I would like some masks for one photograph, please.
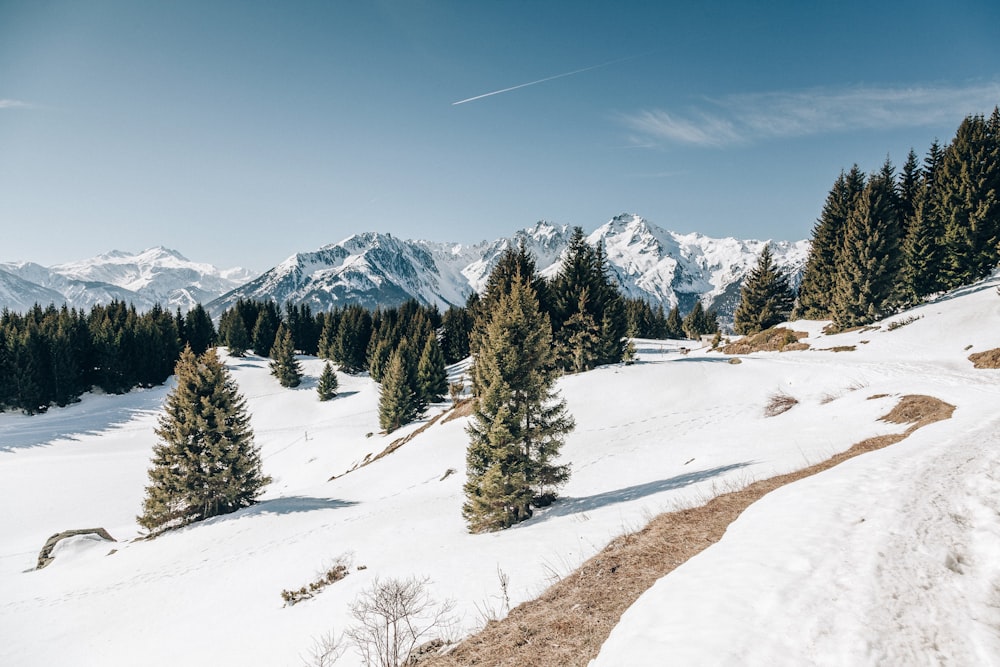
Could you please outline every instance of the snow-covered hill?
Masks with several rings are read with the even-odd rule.
[[[240,298],[311,304],[315,311],[355,302],[366,306],[395,305],[411,297],[427,305],[461,305],[472,292],[481,290],[503,250],[523,242],[536,259],[540,272],[548,277],[556,273],[572,232],[570,227],[541,222],[512,236],[470,246],[399,239],[386,234],[362,233],[312,252],[296,254],[253,281],[230,292],[207,307],[216,316]],[[723,319],[730,319],[743,277],[752,267],[766,241],[709,238],[699,234],[682,235],[667,231],[638,216],[625,214],[616,217],[589,235],[588,242],[604,247],[611,272],[627,295],[663,304],[667,310],[678,303],[685,312],[698,298],[708,307],[718,309]],[[777,264],[790,274],[796,285],[808,253],[808,241],[771,243]]]
[[[173,250],[157,247],[138,253],[114,251],[84,260],[48,267],[29,262],[15,262],[0,264],[0,272],[17,278],[16,283],[0,275],[0,308],[5,307],[13,311],[24,311],[35,303],[60,305],[64,303],[85,310],[98,303],[107,303],[115,299],[132,303],[142,311],[158,303],[172,310],[176,308],[186,311],[197,303],[205,303],[249,280],[253,274],[239,268],[221,270],[208,264],[192,262]]]
[[[321,404],[314,393],[322,361],[302,358],[308,376],[300,389],[282,389],[259,357],[226,360],[248,403],[266,474],[274,477],[260,505],[145,541],[134,541],[158,413],[169,387],[139,390],[124,396],[85,396],[81,403],[33,417],[0,414],[0,656],[2,665],[301,665],[316,637],[351,626],[350,604],[378,578],[427,576],[432,597],[454,599],[459,632],[471,631],[503,600],[498,571],[506,576],[511,606],[538,595],[548,583],[658,512],[698,503],[727,488],[810,465],[867,438],[907,428],[878,421],[904,393],[927,394],[957,406],[952,418],[920,429],[901,442],[785,487],[750,507],[719,542],[667,576],[625,616],[597,664],[661,664],[665,654],[692,665],[907,664],[1000,664],[998,483],[1000,371],[974,369],[966,355],[1000,346],[1000,278],[996,277],[892,318],[897,325],[824,336],[821,323],[796,323],[813,348],[803,352],[758,353],[732,365],[718,352],[677,353],[680,342],[639,341],[639,363],[563,377],[558,386],[578,424],[561,453],[573,472],[560,500],[511,530],[470,536],[462,520],[467,418],[439,421],[384,458],[343,476],[343,472],[426,424],[426,420],[389,435],[378,434],[378,387],[366,377],[340,375],[341,396]],[[64,529],[105,527],[119,542],[113,544],[80,538],[64,543],[47,569],[31,571],[45,538]],[[353,563],[348,576],[311,599],[286,608],[280,591],[307,585],[340,557]],[[795,397],[799,403],[779,417],[764,417],[764,407],[776,391]],[[350,649],[337,665],[360,664]],[[449,407],[432,405],[428,419]]]

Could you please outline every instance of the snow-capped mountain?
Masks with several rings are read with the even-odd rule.
[[[115,299],[132,303],[141,311],[158,303],[167,308],[186,311],[197,303],[204,303],[246,282],[254,275],[241,268],[221,270],[209,264],[192,262],[173,250],[157,247],[135,254],[115,250],[89,259],[48,267],[29,262],[0,263],[0,306],[21,312],[36,303],[44,305],[66,303],[77,308],[88,309],[97,303],[107,303]]]
[[[355,302],[367,306],[398,304],[410,298],[443,308],[463,304],[471,292],[481,290],[503,251],[522,242],[534,256],[540,272],[548,277],[556,274],[573,231],[569,226],[541,222],[512,236],[469,246],[416,240],[402,240],[387,234],[362,233],[312,252],[296,254],[252,281],[207,305],[215,316],[241,298],[310,304],[315,311]],[[708,307],[718,309],[723,320],[730,318],[743,276],[753,267],[766,241],[710,238],[699,234],[682,235],[664,230],[637,215],[619,215],[590,234],[587,241],[604,249],[610,271],[628,296],[643,298],[668,308],[678,305],[686,312],[698,298]],[[809,241],[770,242],[777,264],[791,274],[796,285],[808,253]]]

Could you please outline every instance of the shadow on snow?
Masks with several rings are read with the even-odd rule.
[[[746,461],[688,473],[665,479],[632,486],[579,498],[569,497],[557,499],[553,505],[538,512],[530,523],[594,510],[614,504],[632,501],[667,491],[674,490],[695,484],[720,475],[752,465],[754,461]]]

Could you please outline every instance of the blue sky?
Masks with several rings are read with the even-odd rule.
[[[443,2],[189,2],[0,0],[0,261],[29,260],[51,265],[114,249],[133,250],[164,244],[197,261],[265,270],[289,256],[371,229],[405,237],[468,243],[508,235],[541,219],[593,229],[620,212],[635,212],[671,230],[747,238],[807,238],[835,176],[853,163],[874,171],[888,155],[900,166],[911,146],[922,156],[935,137],[947,142],[965,114],[988,113],[1000,102],[1000,4],[994,0],[921,3],[787,2]]]

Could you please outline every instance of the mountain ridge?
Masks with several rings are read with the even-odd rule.
[[[83,309],[115,299],[134,303],[142,311],[156,304],[185,311],[201,302],[215,318],[240,298],[309,304],[316,312],[355,303],[369,308],[396,305],[410,299],[441,308],[463,305],[471,293],[481,291],[503,252],[522,243],[535,258],[539,272],[548,278],[556,275],[574,227],[542,220],[509,236],[468,244],[402,238],[378,231],[360,232],[310,251],[295,253],[258,276],[240,268],[224,269],[188,260],[179,252],[159,245],[137,253],[112,250],[92,258],[45,267],[31,262],[0,262],[0,307],[22,312],[36,303],[66,304]],[[810,245],[809,241],[773,241],[714,238],[695,232],[683,234],[667,230],[635,214],[623,212],[588,234],[587,241],[604,249],[609,272],[627,297],[640,298],[668,309],[676,305],[685,313],[700,299],[705,307],[718,310],[722,323],[729,323],[738,300],[740,285],[765,244],[769,244],[779,267],[789,273],[793,286],[799,282]]]
[[[522,243],[535,258],[539,273],[549,278],[556,274],[574,227],[541,221],[512,235],[470,245],[401,239],[385,233],[363,232],[313,251],[294,254],[257,278],[205,305],[215,317],[240,299],[306,303],[318,311],[355,302],[367,307],[396,305],[408,299],[444,308],[463,305],[470,294],[482,290],[490,273],[504,251]],[[798,284],[808,253],[809,241],[776,241],[717,239],[697,233],[681,234],[666,230],[635,214],[620,214],[588,235],[587,242],[603,247],[610,272],[626,296],[645,299],[668,309],[676,305],[685,312],[700,298],[706,307],[717,309],[724,322],[732,318],[743,277],[753,267],[764,244],[770,244],[778,266],[790,274],[793,286]]]

